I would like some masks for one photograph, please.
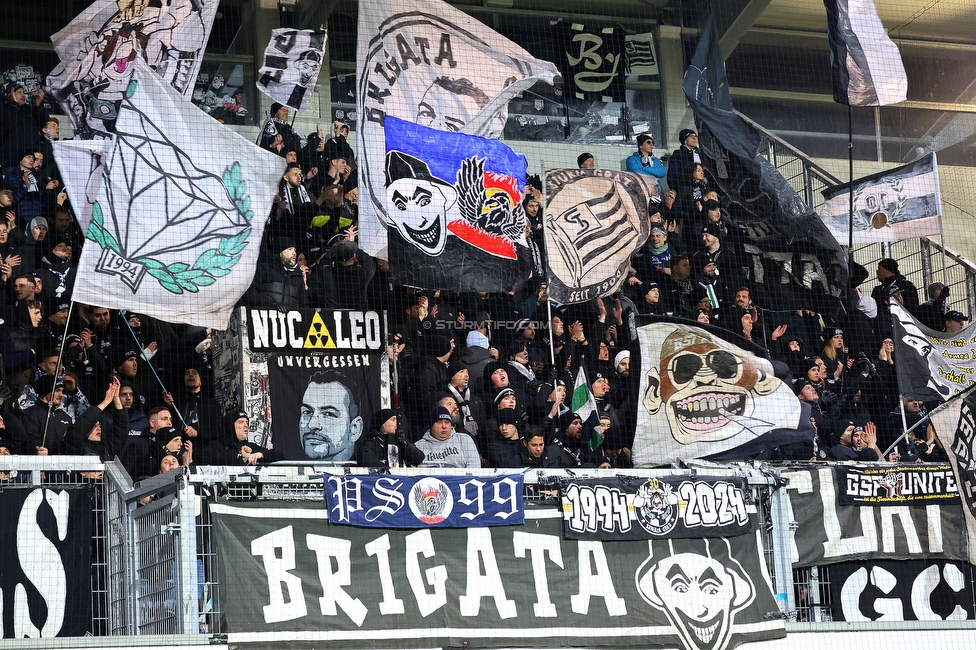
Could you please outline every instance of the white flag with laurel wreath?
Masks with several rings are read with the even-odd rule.
[[[282,158],[263,150],[195,108],[140,61],[135,61],[133,76],[119,110],[115,147],[103,165],[98,193],[90,192],[90,218],[73,298],[87,304],[132,311],[170,322],[226,329],[233,308],[252,281],[266,220],[285,164]]]

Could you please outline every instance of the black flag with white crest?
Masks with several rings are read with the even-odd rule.
[[[263,62],[256,85],[258,89],[272,99],[297,111],[303,111],[311,100],[323,60],[327,34],[323,31],[284,29],[277,29],[272,31],[271,39],[265,51]]]

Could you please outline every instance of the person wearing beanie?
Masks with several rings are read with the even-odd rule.
[[[702,162],[698,147],[698,135],[693,129],[682,129],[679,133],[678,139],[680,146],[673,151],[668,163],[666,178],[668,187],[678,193],[684,184],[683,173],[685,169],[689,164]]]
[[[35,274],[42,282],[42,290],[40,298],[46,305],[59,303],[70,299],[76,275],[76,269],[72,265],[72,245],[65,235],[48,233],[40,249],[43,251]]]
[[[523,425],[514,408],[506,407],[496,411],[493,417],[486,422],[486,431],[485,450],[489,468],[517,468],[523,466],[522,456],[523,452],[520,431]]]
[[[416,444],[416,448],[426,455],[420,467],[438,467],[481,468],[481,459],[474,441],[469,435],[456,432],[452,425],[452,416],[449,410],[441,405],[432,410],[429,418],[430,426],[423,436]]]
[[[33,149],[27,148],[17,152],[18,164],[6,169],[3,178],[3,182],[12,188],[12,209],[23,223],[28,223],[36,217],[40,217],[45,214],[52,214],[57,203],[60,183],[55,180],[45,181],[35,169],[35,161]],[[30,240],[30,227],[26,232]]]
[[[68,430],[65,437],[66,453],[74,455],[95,455],[104,461],[112,460],[119,454],[128,436],[128,413],[119,399],[121,384],[118,377],[113,377],[103,399],[99,404],[91,406],[82,413]],[[101,425],[103,414],[109,415],[110,426],[106,428]]]
[[[271,106],[269,112],[269,119],[262,133],[260,146],[282,156],[291,151],[301,151],[301,139],[289,123],[289,108],[275,101]]]
[[[235,410],[225,415],[222,435],[217,439],[209,442],[202,446],[197,455],[199,464],[212,465],[242,466],[252,466],[268,464],[282,459],[281,453],[276,450],[271,450],[248,439],[250,417],[243,410]]]
[[[469,369],[464,363],[459,361],[450,365],[447,391],[456,401],[461,420],[461,427],[477,441],[480,433],[484,426],[485,418],[481,400],[474,398],[470,387],[471,373]]]
[[[437,394],[445,390],[450,377],[449,368],[455,345],[453,339],[440,334],[424,336],[421,342],[422,356],[413,375],[413,379],[403,388],[403,401],[412,425],[424,423],[425,415],[433,404]],[[414,438],[421,432],[415,431]]]
[[[48,118],[48,112],[43,107],[46,92],[40,88],[31,102],[27,96],[24,87],[19,81],[10,81],[4,87],[4,98],[0,113],[0,165],[4,168],[18,164],[18,153],[29,149],[31,153],[40,145],[41,133]]]
[[[665,311],[663,303],[661,301],[661,290],[659,282],[644,282],[639,287],[643,296],[641,300],[636,301],[640,315],[662,315]]]
[[[400,420],[395,409],[388,408],[377,411],[373,418],[374,427],[370,434],[361,438],[356,456],[358,464],[363,467],[380,468],[414,467],[422,464],[425,458],[424,453],[408,440],[404,430],[399,424]]]
[[[593,155],[588,152],[584,152],[579,155],[577,159],[578,169],[595,169],[595,159]]]
[[[20,449],[19,453],[31,455],[53,455],[66,453],[65,436],[72,423],[68,415],[61,406],[64,386],[63,382],[52,375],[47,375],[35,381],[34,385],[38,396],[38,402],[23,411],[20,419],[26,434],[26,441],[15,441]],[[48,422],[45,433],[45,421]]]
[[[659,179],[665,177],[667,170],[659,158],[653,155],[654,147],[654,137],[646,132],[637,136],[636,142],[637,146],[637,151],[631,154],[626,160],[627,171],[652,177],[656,179],[657,195],[657,202],[652,195],[651,201],[656,203],[663,200],[663,190]]]
[[[254,280],[245,298],[245,303],[250,306],[272,308],[284,312],[305,307],[307,300],[306,267],[300,267],[297,262],[297,248],[294,240],[286,236],[266,238],[267,246],[262,246],[262,251],[258,262]]]
[[[604,452],[602,444],[591,449],[591,440],[592,432],[584,431],[583,419],[578,413],[570,412],[559,418],[555,424],[555,435],[550,445],[559,445],[575,462],[575,466],[582,467],[597,467],[603,469],[609,469],[612,464]]]
[[[879,283],[872,291],[871,295],[878,305],[878,315],[876,322],[883,327],[882,335],[890,334],[890,311],[889,306],[892,300],[892,286],[900,291],[901,304],[914,315],[919,305],[918,289],[911,282],[900,273],[898,262],[891,258],[883,258],[878,264],[876,275]]]

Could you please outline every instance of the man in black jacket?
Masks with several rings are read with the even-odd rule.
[[[38,380],[35,385],[39,399],[34,405],[24,411],[21,418],[28,439],[14,442],[20,453],[34,455],[65,454],[65,436],[72,423],[66,412],[60,408],[64,386],[63,382],[52,375],[48,375]]]
[[[158,473],[160,459],[168,453],[179,454],[185,447],[180,431],[173,427],[170,411],[163,407],[156,407],[150,411],[148,416],[149,426],[138,436],[129,436],[120,456],[121,462],[134,481],[141,477],[152,476]]]
[[[297,263],[297,248],[294,240],[288,237],[281,237],[276,239],[270,249],[265,251],[258,263],[254,281],[245,299],[245,303],[254,307],[271,307],[283,312],[305,307],[307,289],[305,281],[306,267],[300,267]]]
[[[392,468],[404,466],[419,466],[425,460],[425,454],[406,438],[405,432],[399,427],[397,412],[393,409],[380,409],[372,419],[376,426],[370,436],[362,438],[356,455],[358,464],[365,467],[378,468]]]
[[[673,152],[669,160],[666,178],[669,189],[677,191],[681,185],[683,171],[688,164],[695,163],[701,163],[698,147],[698,135],[693,129],[682,129],[679,134],[680,147]]]

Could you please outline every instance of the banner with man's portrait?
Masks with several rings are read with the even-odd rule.
[[[268,350],[268,380],[271,399],[271,444],[289,460],[308,460],[326,463],[342,463],[355,460],[356,443],[373,427],[372,415],[385,405],[382,396],[382,366],[384,351],[381,315],[376,312],[296,310],[284,313],[275,310],[249,309],[247,313],[247,342],[252,351]]]

